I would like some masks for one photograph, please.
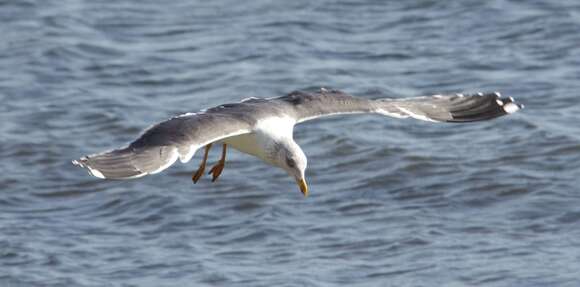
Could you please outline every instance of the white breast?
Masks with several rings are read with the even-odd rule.
[[[261,158],[264,156],[264,151],[259,144],[259,141],[256,133],[251,133],[249,134],[244,134],[224,139],[223,142],[227,144],[231,147],[242,152]]]
[[[240,151],[257,157],[268,163],[272,163],[272,152],[275,142],[288,139],[292,140],[293,127],[295,123],[294,119],[286,117],[274,117],[265,119],[259,121],[256,125],[255,131],[252,133],[235,136],[224,139],[223,142],[229,145],[233,148]]]

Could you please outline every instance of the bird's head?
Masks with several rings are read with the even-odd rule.
[[[289,175],[293,177],[299,186],[301,191],[304,196],[308,196],[308,187],[305,178],[305,172],[307,164],[307,159],[304,153],[300,147],[293,141],[282,144],[278,150],[276,158],[276,165],[285,170]]]

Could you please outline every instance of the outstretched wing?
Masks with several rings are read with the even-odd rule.
[[[401,99],[383,99],[373,100],[354,97],[337,90],[321,89],[315,92],[309,92],[297,91],[275,99],[291,106],[291,110],[298,123],[320,117],[339,114],[368,113],[376,113],[392,117],[403,118],[409,117],[421,120],[437,122],[466,122],[487,120],[515,112],[524,106],[514,102],[513,98],[501,98],[499,93],[494,93],[466,95],[461,94],[449,95],[439,95]]]
[[[185,114],[159,123],[149,128],[136,140],[123,148],[83,157],[73,161],[74,164],[88,169],[89,173],[100,178],[122,179],[139,177],[160,172],[170,166],[179,158],[181,162],[189,161],[197,149],[209,143],[233,136],[251,132],[255,119],[243,112],[243,106],[237,109],[235,104],[231,106],[215,108],[199,114]]]
[[[376,112],[384,115],[404,118],[409,117],[421,120],[436,122],[451,122],[455,123],[479,121],[491,119],[516,112],[524,106],[514,102],[514,98],[502,98],[498,92],[484,94],[482,93],[467,95],[460,94],[450,95],[438,95],[405,99],[382,99],[375,102],[378,108]]]

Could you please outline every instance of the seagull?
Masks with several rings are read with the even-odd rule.
[[[302,90],[292,92],[284,96],[273,98],[249,98],[237,103],[226,104],[193,113],[183,114],[158,123],[145,130],[137,139],[125,147],[82,157],[72,163],[87,169],[90,175],[105,179],[125,179],[136,178],[163,171],[179,159],[183,163],[187,163],[200,148],[204,148],[203,156],[200,166],[192,175],[192,182],[197,183],[204,173],[209,152],[213,144],[218,143],[222,146],[221,159],[208,171],[212,176],[212,182],[216,181],[224,169],[227,147],[231,147],[241,152],[257,157],[266,163],[284,170],[295,180],[304,196],[308,195],[309,191],[305,176],[307,159],[303,151],[293,138],[294,125],[310,120],[333,115],[354,114],[375,114],[397,118],[411,118],[432,122],[462,123],[487,120],[513,113],[524,108],[510,97],[504,98],[497,92],[490,93],[437,95],[399,99],[395,98],[371,99],[356,97],[335,89],[320,88],[312,91]]]

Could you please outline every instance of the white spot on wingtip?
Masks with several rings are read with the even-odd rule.
[[[478,96],[482,96],[485,95],[481,92],[478,92],[477,94]]]
[[[508,99],[512,102],[514,102],[515,101],[513,97],[509,97]]]
[[[105,179],[105,176],[99,171],[95,169],[93,169],[89,166],[85,166],[88,170],[90,174],[98,178]]]
[[[494,92],[493,95],[494,93],[497,97],[501,97],[501,93],[499,92]]]
[[[500,99],[496,99],[496,103],[500,106],[503,106],[504,104]]]
[[[89,174],[98,178],[105,179],[105,177],[101,172],[96,169],[91,168],[90,166],[85,164],[85,163],[82,161],[87,159],[87,157],[82,157],[81,159],[72,161],[73,164],[87,169]]]
[[[509,114],[513,113],[519,110],[520,108],[518,105],[512,102],[508,102],[510,103],[506,103],[503,107],[504,111]]]

